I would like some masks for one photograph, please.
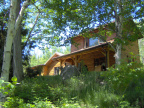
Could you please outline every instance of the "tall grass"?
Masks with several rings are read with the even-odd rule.
[[[69,79],[63,81],[61,77],[59,76],[41,76],[34,78],[28,78],[23,81],[20,85],[16,87],[13,94],[11,94],[8,100],[5,104],[6,107],[11,108],[16,106],[20,108],[27,107],[25,106],[30,106],[35,108],[44,106],[48,108],[53,108],[57,107],[64,108],[133,108],[144,107],[144,79],[144,72],[142,68],[132,68],[135,64],[133,63],[131,64],[125,64],[118,68],[120,69],[110,69],[106,72],[87,72],[84,74],[82,74],[78,77],[73,77]]]

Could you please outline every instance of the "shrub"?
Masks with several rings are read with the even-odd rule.
[[[29,103],[24,103],[23,99],[21,99],[17,97],[10,97],[12,98],[7,98],[7,100],[4,104],[3,106],[6,108],[56,108],[51,102],[46,100],[42,101],[34,101],[33,104]]]
[[[139,101],[139,105],[143,107],[144,107],[144,103],[143,105],[144,99],[144,92],[143,94],[144,88],[144,72],[143,68],[140,68],[141,64],[135,63],[136,62],[132,62],[128,64],[123,64],[118,67],[119,68],[113,69],[115,68],[110,68],[109,71],[104,74],[103,75],[108,84],[113,89],[115,93],[122,96],[124,100],[128,100],[126,101],[130,102],[130,105],[134,105],[134,102],[135,104],[137,100]]]
[[[15,97],[15,96],[20,98],[24,100],[24,102],[28,103],[28,102],[32,103],[33,101],[38,100],[36,99],[43,100],[44,98],[48,98],[48,99],[53,102],[58,100],[62,95],[63,97],[63,93],[61,91],[61,87],[62,85],[61,80],[59,76],[55,76],[51,77],[43,77],[29,78],[25,79],[19,86],[18,85],[14,91],[14,93],[13,97]]]
[[[70,79],[68,79],[63,82],[61,77],[59,76],[40,76],[33,78],[28,78],[23,81],[20,85],[16,87],[13,94],[10,98],[5,105],[15,107],[16,105],[20,107],[21,108],[27,108],[31,107],[35,108],[39,107],[46,107],[50,108],[51,107],[56,108],[54,107],[61,108],[113,108],[117,107],[124,108],[133,108],[144,107],[143,104],[144,100],[143,96],[144,96],[143,92],[144,90],[144,73],[143,68],[137,68],[133,66],[139,65],[135,63],[131,63],[129,64],[122,64],[122,65],[118,67],[118,69],[111,68],[106,72],[89,72],[85,74],[81,74],[80,76],[76,77],[75,76]]]
[[[5,107],[3,108],[15,108],[19,107],[19,106],[24,104],[23,99],[21,99],[17,97],[8,97],[6,102],[5,102],[3,106]]]
[[[82,75],[78,77],[73,77],[65,82],[65,84],[68,89],[67,91],[66,91],[69,97],[68,96],[69,102],[72,98],[74,102],[79,101],[79,105],[81,103],[80,100],[84,103],[83,106],[90,107],[96,107],[96,106],[101,108],[108,107],[117,107],[121,98],[117,95],[113,94],[113,92],[107,90],[107,88],[105,88],[105,84],[101,85],[100,82],[103,81],[103,77],[100,76],[100,73],[96,72],[91,72],[84,75]]]
[[[30,68],[29,66],[26,70],[25,77],[31,77],[29,78],[35,77],[42,72],[40,71],[42,70],[36,70],[35,68],[35,70]]]

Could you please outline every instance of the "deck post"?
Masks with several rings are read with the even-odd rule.
[[[109,67],[109,47],[107,50],[107,67]]]
[[[75,64],[76,68],[78,63],[77,62],[77,56],[75,56]]]
[[[62,70],[62,60],[59,60],[60,64],[60,73]]]
[[[106,53],[105,56],[105,65],[106,63],[105,67],[108,68],[107,56],[107,50],[104,52]]]

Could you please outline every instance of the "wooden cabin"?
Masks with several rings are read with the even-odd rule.
[[[43,66],[43,68],[41,74],[42,75],[56,75],[60,73],[61,68],[66,66],[67,65],[74,65],[80,69],[82,65],[86,67],[88,71],[105,71],[106,69],[107,68],[113,66],[115,63],[115,57],[114,59],[115,52],[113,48],[111,46],[114,42],[115,36],[116,38],[116,33],[112,33],[111,36],[109,36],[105,34],[106,40],[105,42],[103,41],[98,37],[93,38],[92,34],[91,37],[92,38],[83,37],[82,35],[76,36],[73,39],[74,43],[78,43],[77,45],[73,44],[71,44],[71,53],[69,54],[64,55],[59,53],[55,53]],[[129,57],[131,57],[131,54],[129,53],[133,53],[137,57],[132,60],[135,61],[140,62],[138,40],[129,43],[131,44],[122,47],[122,59],[123,60],[128,63],[129,61],[130,63]],[[98,29],[96,29],[91,32],[98,33]]]

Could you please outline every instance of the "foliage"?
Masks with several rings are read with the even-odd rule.
[[[121,65],[117,68],[115,70],[114,68],[110,68],[108,72],[102,75],[106,78],[105,79],[112,89],[113,88],[115,93],[122,96],[124,100],[128,101],[129,103],[133,105],[138,101],[140,106],[144,106],[143,101],[144,103],[144,92],[143,94],[144,88],[144,68],[140,66],[142,66],[142,65],[135,62],[130,62],[132,63],[126,64],[125,63]]]
[[[31,58],[30,61],[30,66],[34,66],[38,65],[43,64],[56,52],[63,53],[61,54],[66,54],[70,53],[70,46],[62,47],[51,46],[51,48],[46,48],[43,50],[43,54],[40,56],[37,55],[37,53],[35,53],[29,58]]]
[[[86,107],[93,108],[107,108],[105,107],[114,108],[136,108],[143,107],[144,99],[144,93],[143,95],[144,87],[144,80],[143,82],[144,76],[144,68],[140,64],[133,62],[132,62],[128,64],[122,64],[122,65],[118,67],[118,69],[111,68],[106,72],[87,72],[87,74],[81,74],[81,75],[77,77],[73,77],[64,81],[62,79],[60,76],[38,76],[34,78],[27,78],[23,81],[22,81],[20,85],[16,86],[13,93],[9,97],[7,102],[4,103],[5,107],[11,108],[17,105],[19,108],[30,107],[36,108],[45,106],[44,107],[63,108],[88,108]]]
[[[19,104],[19,105],[27,103],[27,104],[34,105],[36,101],[39,102],[46,104],[44,101],[50,101],[58,107],[67,108],[90,107],[99,106],[104,107],[107,105],[111,106],[116,105],[117,107],[118,103],[119,97],[115,95],[114,95],[108,91],[105,91],[105,89],[103,85],[100,85],[100,82],[104,79],[100,77],[99,73],[95,72],[91,72],[91,73],[84,75],[82,75],[78,77],[74,77],[63,82],[60,76],[39,77],[29,79],[29,78],[24,80],[19,86],[17,86],[14,92],[14,95],[12,95],[10,100],[5,104],[7,105],[14,102],[15,105]],[[19,99],[19,101],[15,101],[18,99]],[[102,99],[106,98],[105,99],[105,100]],[[89,79],[89,83],[88,81]]]
[[[0,80],[0,92],[4,94],[2,95],[8,95],[12,94],[16,84],[17,84],[17,79],[14,75],[14,78],[13,76],[11,80],[12,82],[13,83],[9,82],[5,82],[1,77]]]
[[[24,103],[23,99],[17,98],[19,97],[10,97],[12,98],[7,98],[7,100],[4,104],[3,106],[6,108],[55,108],[53,104],[49,101],[45,100],[46,101],[36,101],[32,102],[35,104],[25,103]]]
[[[41,67],[36,67],[36,70],[32,69],[29,67],[26,69],[25,76],[26,77],[30,77],[28,78],[36,77],[36,76],[41,74],[41,69],[42,71]]]
[[[16,97],[17,95],[20,98],[24,99],[24,102],[29,102],[31,103],[36,100],[44,100],[42,99],[47,98],[51,101],[55,101],[59,99],[63,94],[60,90],[61,90],[60,85],[61,85],[60,76],[55,76],[57,77],[43,77],[31,78],[33,79],[29,78],[25,79],[19,86],[17,86],[14,92]]]

